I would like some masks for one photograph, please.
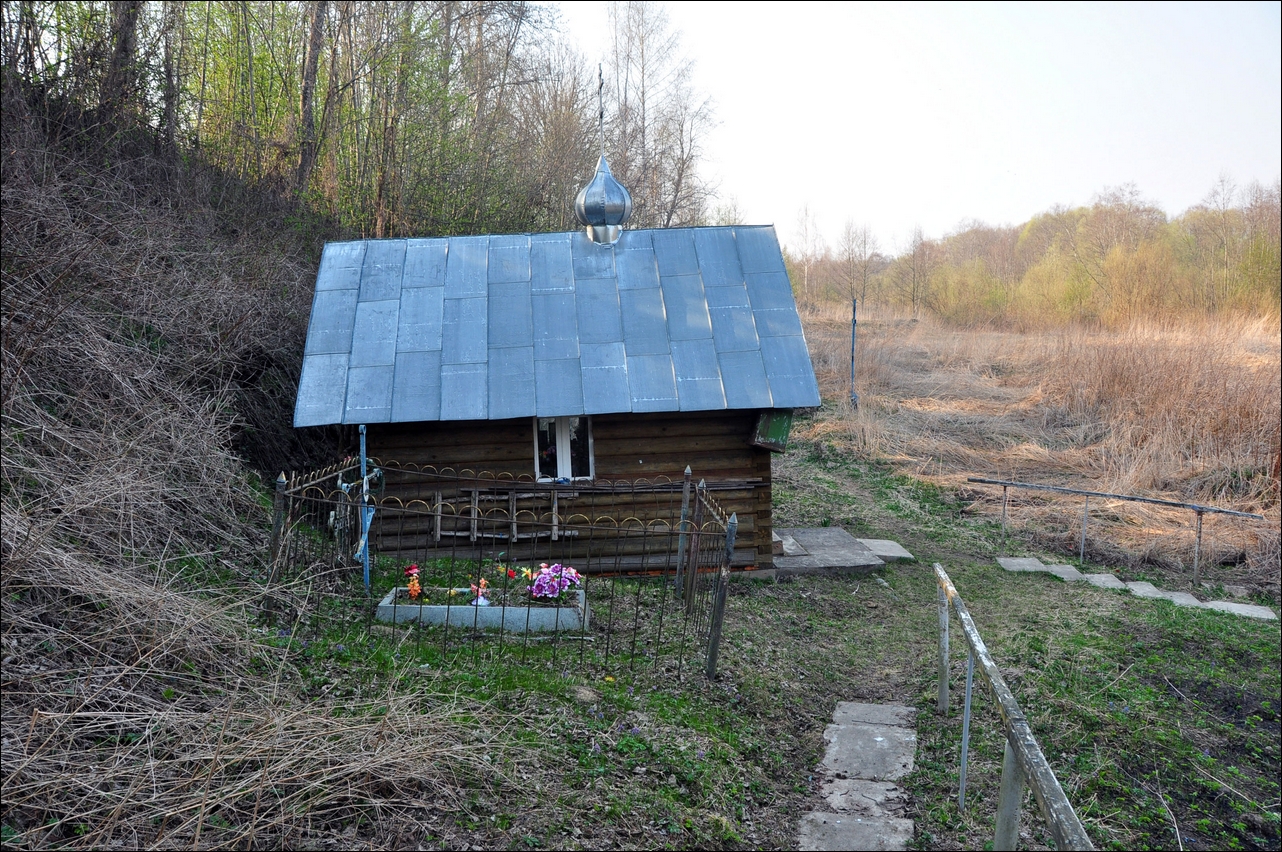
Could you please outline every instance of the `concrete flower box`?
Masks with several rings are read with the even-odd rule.
[[[571,605],[558,607],[509,605],[471,606],[470,589],[457,589],[459,602],[448,605],[395,603],[397,593],[407,591],[402,587],[391,590],[378,605],[375,616],[380,621],[397,623],[415,621],[428,625],[444,625],[485,630],[500,630],[517,633],[533,632],[582,631],[590,624],[590,615],[584,590],[575,590]]]

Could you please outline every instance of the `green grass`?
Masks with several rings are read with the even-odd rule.
[[[1278,848],[1280,644],[1278,626],[1216,612],[1187,609],[1036,575],[1008,575],[993,562],[1004,544],[995,525],[966,518],[956,496],[876,464],[840,456],[821,445],[801,444],[776,465],[776,525],[840,524],[858,536],[897,539],[917,555],[919,564],[891,566],[862,577],[815,577],[784,584],[744,579],[732,583],[717,682],[651,657],[602,659],[601,635],[593,641],[544,641],[389,627],[367,632],[359,578],[318,614],[257,629],[303,697],[351,697],[353,707],[388,691],[420,701],[426,723],[445,721],[493,750],[494,776],[459,780],[468,790],[467,805],[428,833],[424,844],[470,843],[492,848],[749,848],[793,845],[799,815],[821,807],[816,769],[823,752],[822,733],[838,700],[909,704],[919,708],[917,767],[907,779],[919,849],[980,848],[991,842],[1003,743],[993,702],[977,685],[966,810],[956,802],[965,655],[957,633],[953,639],[951,713],[934,714],[937,613],[932,561],[944,564],[1034,729],[1043,750],[1098,848],[1174,848],[1176,822],[1184,848]],[[425,585],[465,585],[477,568],[469,563],[421,563]],[[1025,798],[1022,846],[1051,844],[1032,796]],[[404,582],[402,563],[376,559],[372,570],[375,595]],[[604,599],[588,580],[593,607]],[[620,599],[634,600],[628,583]]]

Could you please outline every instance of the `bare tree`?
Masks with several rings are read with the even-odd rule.
[[[671,30],[662,6],[649,2],[619,2],[609,4],[612,43],[610,58],[610,111],[613,115],[608,130],[611,167],[631,192],[634,204],[633,223],[639,227],[666,227],[697,224],[703,217],[710,192],[697,173],[703,139],[711,121],[711,103],[694,91],[691,81],[692,62],[680,53],[679,34]]]
[[[858,298],[860,302],[866,302],[879,250],[878,240],[867,223],[856,225],[853,220],[848,219],[844,225],[839,245],[839,273],[851,299]]]

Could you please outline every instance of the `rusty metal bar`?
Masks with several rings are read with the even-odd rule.
[[[1257,514],[1195,504],[1130,495],[1082,490],[1055,486],[1016,482],[974,477],[968,477],[967,482],[1002,486],[1006,488],[1020,488],[1091,497],[1090,496],[1124,500],[1187,509],[1202,513],[1215,513],[1264,520],[1264,516]]]
[[[982,639],[966,606],[942,566],[935,562],[933,567],[937,580],[958,618],[972,658],[978,660],[980,673],[994,697],[1008,743],[1014,754],[1016,763],[1031,787],[1057,849],[1094,850],[1093,845],[1040,748],[1025,717]],[[1009,822],[1000,819],[999,829],[1009,831]]]

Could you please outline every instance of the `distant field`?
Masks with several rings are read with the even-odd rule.
[[[1265,523],[1207,515],[1204,522],[1203,565],[1217,565],[1206,578],[1217,583],[1247,583],[1276,598],[1278,591],[1278,486],[1275,478],[1282,413],[1282,339],[1275,321],[1210,321],[1194,326],[1136,326],[1122,333],[1071,329],[1039,334],[948,328],[933,322],[862,310],[858,334],[856,387],[862,403],[856,412],[849,407],[849,307],[822,305],[803,308],[803,321],[826,404],[802,437],[822,440],[860,458],[887,458],[901,471],[959,492],[969,513],[1000,517],[1001,489],[966,484],[967,475],[1006,479],[1201,503],[1265,514]],[[1119,501],[1092,501],[1086,558],[1174,583],[1187,582],[1194,546],[1193,513]],[[1062,556],[1077,555],[1083,500],[1012,491],[1012,522],[1030,541]]]

